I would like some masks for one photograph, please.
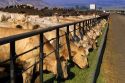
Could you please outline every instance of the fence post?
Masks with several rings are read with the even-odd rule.
[[[40,36],[40,41],[39,39],[40,45],[40,61],[39,65],[40,75],[40,83],[43,83],[43,60],[44,54],[43,49],[44,45],[43,42],[44,44],[43,33],[41,33]]]
[[[96,26],[98,23],[98,19],[96,17]]]
[[[79,22],[79,31],[81,39],[83,38],[83,34],[81,26],[81,22]]]
[[[71,51],[70,44],[69,31],[69,26],[67,26],[67,30],[66,37],[67,49],[68,47],[69,59],[71,56]]]
[[[91,19],[89,19],[89,31],[91,27]]]
[[[93,19],[92,18],[90,24],[91,26],[92,28],[92,23]]]
[[[74,24],[74,37],[76,34],[76,24]]]
[[[93,20],[93,26],[95,26],[95,17]]]
[[[87,20],[85,20],[85,28],[84,29],[86,33],[87,30]]]
[[[61,62],[60,61],[59,48],[59,28],[57,28],[56,31],[56,54],[57,66],[58,79],[61,79],[64,77],[62,71]],[[60,80],[58,80],[58,81],[59,81]]]
[[[88,28],[90,28],[90,18],[88,21]]]
[[[91,19],[89,19],[88,22],[89,22],[88,25],[90,27],[88,27],[90,31],[91,25]]]
[[[83,24],[82,30],[84,36],[85,34],[85,21],[82,22]]]
[[[88,21],[87,19],[86,24],[87,31],[89,31],[89,19]]]
[[[15,41],[11,41],[13,42],[10,42],[10,81],[11,83],[15,83],[15,58],[16,54],[15,49]]]
[[[92,25],[94,28],[94,17],[92,20]]]
[[[93,29],[93,19],[91,19],[91,26]]]
[[[96,26],[96,18],[94,18],[93,22],[93,26]]]
[[[93,26],[95,26],[95,17],[93,20]]]
[[[76,34],[76,24],[74,24],[74,33],[73,40],[78,42],[80,40],[78,36]]]

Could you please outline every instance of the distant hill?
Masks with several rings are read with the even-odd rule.
[[[46,6],[50,6],[51,5],[45,2],[46,1],[38,0],[17,0],[18,3],[23,4],[31,4],[38,8],[42,8]]]
[[[52,6],[44,1],[40,0],[0,0],[0,7],[5,7],[11,5],[25,4],[29,4],[33,5],[38,8],[42,8],[46,6]]]

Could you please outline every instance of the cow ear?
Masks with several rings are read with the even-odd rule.
[[[84,50],[84,47],[83,46],[79,46],[79,50]]]
[[[80,49],[84,48],[82,47],[84,46],[79,46]]]
[[[37,29],[41,26],[37,24],[33,26],[33,30]]]
[[[71,51],[71,56],[77,55],[76,54],[76,52],[75,51]]]

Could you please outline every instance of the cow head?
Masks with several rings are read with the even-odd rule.
[[[53,73],[57,78],[59,73],[57,67],[59,63],[61,65],[58,67],[60,72],[61,72],[61,78],[66,79],[68,77],[67,68],[67,61],[62,57],[61,57],[59,62],[56,62],[58,61],[54,58],[49,58],[47,57],[44,59],[43,70],[46,70]]]
[[[85,53],[85,49],[83,47],[79,47],[75,46],[77,47],[72,48],[74,47],[71,47],[71,53],[73,62],[79,66],[80,68],[84,68],[88,66],[88,64],[87,57]]]
[[[62,73],[63,71],[62,75],[63,73],[62,77],[63,76],[62,78],[66,79],[68,77],[67,68],[67,60],[65,60],[62,56],[60,59],[61,61]]]
[[[93,28],[94,33],[95,31],[95,35],[97,38],[100,34],[100,30],[96,29],[98,28]]]
[[[93,39],[93,31],[91,29],[88,33],[87,31],[87,35],[88,35],[90,39]]]
[[[92,48],[91,41],[91,39],[87,36],[86,35],[82,38],[84,39],[80,41],[81,47],[82,45],[85,50],[87,56],[89,53],[89,51],[88,50]]]

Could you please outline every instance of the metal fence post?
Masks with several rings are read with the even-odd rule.
[[[85,21],[82,22],[83,24],[82,30],[84,36],[85,34]]]
[[[90,18],[90,28],[91,26],[91,22],[92,20]]]
[[[88,27],[90,31],[91,25],[91,19],[88,20],[88,26],[90,27]]]
[[[98,23],[98,21],[96,17],[96,26]]]
[[[91,19],[89,19],[89,31],[91,28]]]
[[[84,22],[84,30],[86,33],[86,19]]]
[[[93,20],[93,26],[95,26],[95,17]]]
[[[92,20],[92,26],[94,26],[94,23],[93,25],[94,21],[94,17]]]
[[[88,21],[87,19],[86,24],[87,31],[89,31],[89,19]]]
[[[11,83],[15,83],[15,58],[14,57],[16,56],[15,47],[15,41],[11,41],[13,42],[10,42],[10,81]]]
[[[70,44],[69,31],[69,26],[67,26],[67,30],[66,37],[67,49],[68,47],[69,59],[71,56],[71,51]]]
[[[94,26],[96,26],[96,17],[94,20]]]
[[[81,39],[83,38],[83,34],[81,26],[81,22],[79,22],[79,31]]]
[[[91,18],[90,25],[92,28],[92,20]]]
[[[94,17],[92,20],[92,26],[94,26]]]
[[[59,48],[59,28],[57,28],[56,31],[56,54],[57,66],[58,79],[61,79],[64,77],[62,71],[61,62],[60,61]],[[58,80],[58,81],[59,81],[60,80]]]
[[[93,28],[93,23],[94,17],[92,20],[92,26]]]
[[[90,28],[90,20],[88,20],[88,28]]]
[[[74,24],[74,31],[73,40],[75,41],[79,41],[79,38],[76,34],[76,24]]]
[[[44,45],[43,42],[44,44],[43,33],[41,33],[40,36],[40,41],[39,39],[40,45],[40,61],[39,65],[40,77],[40,83],[43,83],[43,59],[44,55],[43,50]]]
[[[76,24],[74,24],[74,37],[76,34]]]

